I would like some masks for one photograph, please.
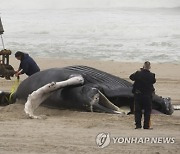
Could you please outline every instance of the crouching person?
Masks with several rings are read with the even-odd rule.
[[[15,76],[18,77],[20,75],[25,73],[27,76],[31,76],[32,75],[35,73],[39,72],[40,70],[39,66],[37,64],[33,59],[34,58],[32,58],[27,54],[19,51],[18,50],[15,54],[16,59],[19,60],[20,60],[20,62],[19,69],[16,71]]]

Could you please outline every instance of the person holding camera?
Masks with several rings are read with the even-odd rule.
[[[152,129],[151,127],[150,120],[152,108],[152,94],[153,94],[155,90],[153,85],[156,81],[155,74],[150,72],[151,66],[150,62],[148,61],[146,61],[141,69],[130,75],[129,78],[134,82],[132,91],[134,95],[134,101],[135,119],[135,125],[136,125],[135,129],[138,129],[142,128],[141,122],[142,116],[142,111],[144,108],[144,121],[143,128],[146,129]]]

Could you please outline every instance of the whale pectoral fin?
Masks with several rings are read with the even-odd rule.
[[[115,105],[107,99],[105,95],[99,91],[97,92],[99,92],[97,96],[96,95],[90,104],[91,105],[95,108],[96,108],[101,111],[109,113],[118,114],[125,114],[125,111],[120,109],[120,108]],[[98,99],[96,98],[99,97]]]
[[[37,109],[39,105],[51,95],[51,93],[59,89],[72,85],[76,85],[83,84],[84,80],[82,76],[78,75],[70,78],[64,81],[59,82],[55,82],[49,83],[40,88],[33,92],[29,95],[26,104],[25,102],[25,106],[24,110],[27,115],[31,118],[38,118],[38,116],[35,116],[34,113],[35,109]]]
[[[99,104],[94,104],[94,106],[98,108],[100,110],[107,113],[118,114],[125,114],[125,112],[122,112],[110,109]]]

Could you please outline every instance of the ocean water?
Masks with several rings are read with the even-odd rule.
[[[154,1],[141,0],[129,1],[125,4],[123,0],[116,1],[103,0],[58,0],[43,0],[32,1],[24,4],[22,0],[0,0],[0,13],[3,25],[5,31],[3,35],[5,46],[7,49],[11,49],[14,53],[18,50],[26,52],[35,57],[42,57],[88,59],[133,62],[141,62],[147,60],[154,62],[165,62],[180,63],[180,2],[176,1],[159,0],[159,4]]]

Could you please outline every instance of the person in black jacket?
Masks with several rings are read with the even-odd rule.
[[[15,76],[19,77],[18,76],[25,73],[26,75],[30,76],[34,74],[35,73],[40,71],[40,69],[36,62],[27,54],[19,51],[18,50],[15,54],[16,59],[19,60],[20,60],[20,62],[19,69],[16,71]]]
[[[133,81],[134,81],[132,92],[134,93],[135,117],[135,121],[136,129],[142,128],[141,122],[142,116],[142,111],[144,108],[144,123],[143,128],[146,129],[153,129],[151,128],[150,127],[150,119],[152,107],[152,94],[153,94],[155,90],[153,85],[156,81],[155,74],[150,72],[150,70],[151,66],[149,61],[146,61],[144,64],[143,68],[140,69],[140,71],[136,71],[135,73],[131,74],[129,78]]]

